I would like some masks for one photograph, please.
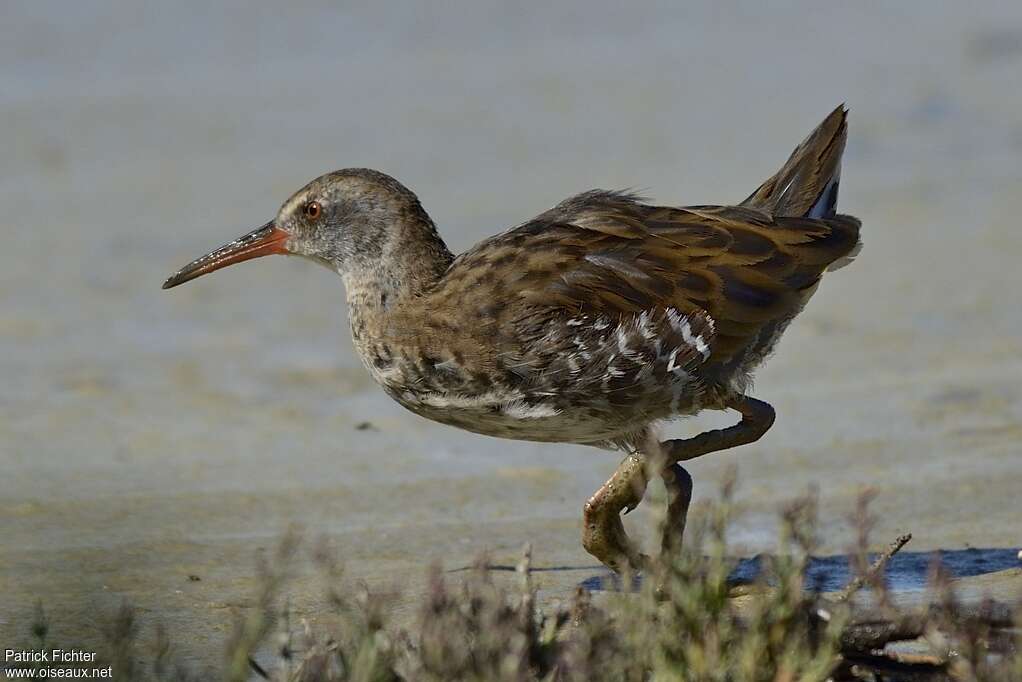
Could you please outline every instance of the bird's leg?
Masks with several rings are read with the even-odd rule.
[[[667,509],[662,538],[661,555],[667,557],[672,553],[680,551],[693,489],[693,483],[692,478],[688,471],[676,462],[660,471],[667,491]]]
[[[622,510],[629,511],[641,502],[647,484],[646,463],[645,457],[638,452],[626,456],[611,478],[593,494],[585,504],[583,520],[584,524],[582,543],[588,552],[614,571],[620,573],[627,566],[640,571],[648,561],[630,542],[624,530],[620,515]]]
[[[668,510],[662,545],[663,552],[676,552],[680,550],[692,493],[692,477],[678,462],[692,459],[705,454],[755,442],[770,428],[774,421],[775,413],[770,405],[762,401],[744,396],[738,396],[726,402],[725,406],[739,411],[743,418],[738,424],[719,430],[710,430],[691,438],[666,441],[661,443],[661,457],[666,466],[661,473],[668,490]]]
[[[640,503],[648,481],[647,468],[659,470],[668,492],[668,509],[662,545],[662,551],[677,552],[681,546],[692,494],[692,477],[679,463],[705,454],[755,442],[772,426],[775,414],[773,408],[763,401],[739,395],[727,401],[724,406],[740,411],[742,419],[738,424],[724,429],[708,431],[691,438],[660,442],[659,455],[649,460],[640,453],[632,453],[623,460],[614,474],[585,504],[583,544],[587,551],[613,570],[619,572],[627,566],[639,571],[648,564],[648,559],[634,548],[625,534],[619,513],[629,511]]]
[[[723,429],[706,431],[692,438],[671,440],[661,443],[666,461],[672,463],[689,460],[709,453],[755,442],[772,426],[775,416],[774,410],[768,403],[745,396],[737,396],[727,401],[724,406],[741,412],[742,419],[739,423]]]

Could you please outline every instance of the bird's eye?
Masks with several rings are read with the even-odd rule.
[[[312,201],[305,204],[303,208],[303,212],[306,218],[313,220],[317,219],[320,217],[322,210],[320,203],[315,201]]]

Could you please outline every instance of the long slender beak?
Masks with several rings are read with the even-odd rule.
[[[272,254],[287,254],[285,245],[290,233],[276,226],[272,220],[263,226],[229,243],[224,245],[193,261],[168,278],[163,284],[162,289],[169,289],[216,270],[240,262]]]

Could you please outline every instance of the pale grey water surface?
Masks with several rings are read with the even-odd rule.
[[[735,548],[749,556],[773,546],[778,505],[817,483],[822,504],[824,552],[841,553],[853,537],[845,521],[862,486],[877,488],[878,547],[904,530],[916,533],[911,549],[1017,548],[1022,541],[1022,273],[1022,4],[972,3],[561,3],[534,7],[466,0],[446,3],[269,3],[5,2],[0,10],[0,513],[0,645],[23,637],[36,598],[50,609],[55,639],[97,640],[93,617],[130,599],[148,624],[161,619],[188,655],[215,660],[234,606],[250,605],[254,555],[295,522],[342,547],[349,576],[415,593],[435,559],[457,568],[485,549],[504,564],[532,541],[537,566],[581,568],[539,574],[546,597],[556,598],[601,572],[579,546],[581,504],[615,467],[617,456],[591,449],[498,441],[431,424],[403,411],[372,386],[350,349],[341,282],[327,271],[284,257],[245,264],[165,293],[162,278],[191,258],[266,221],[291,191],[327,169],[364,164],[391,173],[417,191],[456,251],[535,214],[570,194],[593,187],[637,187],[666,203],[739,201],[782,163],[793,146],[836,104],[847,101],[852,119],[839,205],[864,220],[865,250],[854,265],[829,277],[757,380],[756,394],[777,406],[778,423],[760,443],[692,463],[698,496],[710,496],[726,468],[739,463],[744,514],[734,526]],[[319,591],[311,577],[295,586],[296,609],[315,618]],[[670,427],[676,435],[728,420],[713,415]]]

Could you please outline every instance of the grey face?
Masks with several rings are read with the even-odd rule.
[[[402,232],[411,222],[435,237],[432,224],[413,193],[391,177],[377,171],[356,168],[337,171],[319,177],[298,191],[284,203],[273,221],[193,261],[169,278],[163,288],[169,288],[229,265],[265,255],[288,253],[307,257],[345,275],[378,269],[382,258],[410,236]]]
[[[393,232],[402,214],[402,197],[390,192],[371,176],[346,170],[328,174],[314,180],[297,192],[282,205],[275,222],[282,229],[289,233],[287,248],[289,252],[316,260],[341,273],[369,265],[379,260],[394,237]]]

